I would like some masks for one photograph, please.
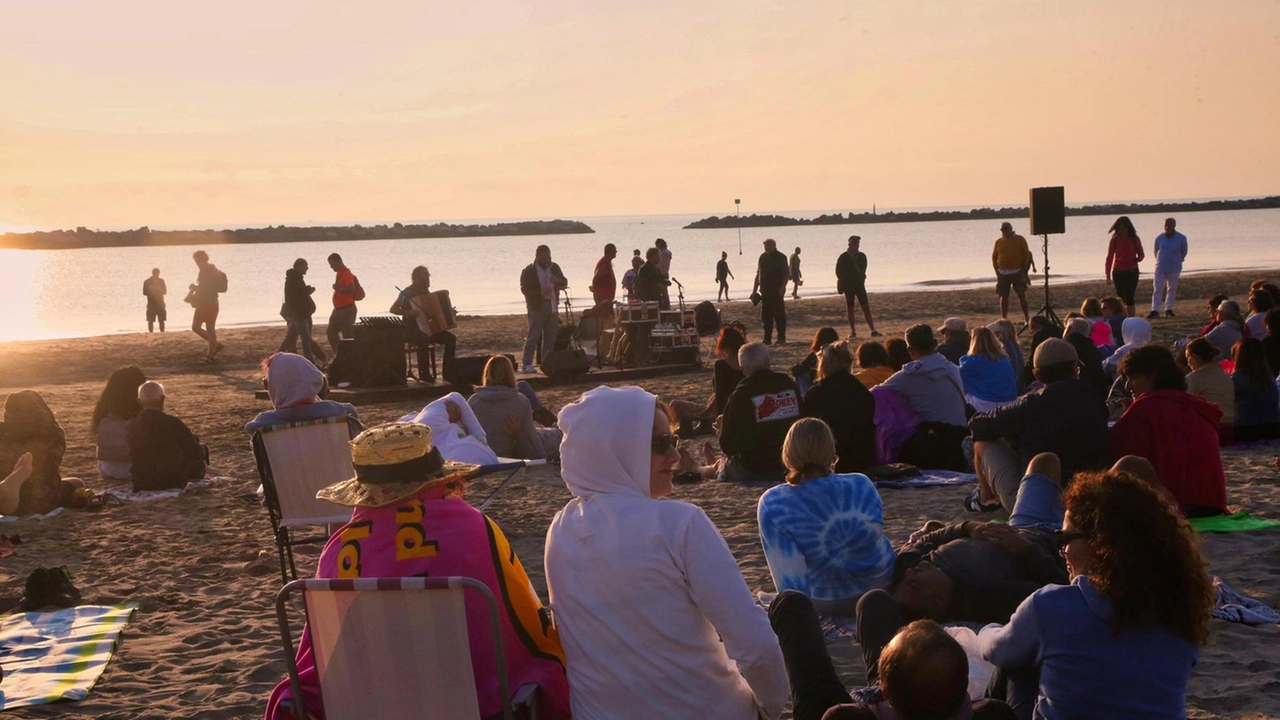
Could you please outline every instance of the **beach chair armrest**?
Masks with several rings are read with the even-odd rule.
[[[537,683],[527,683],[518,688],[515,692],[512,699],[513,715],[524,720],[536,720],[537,714],[537,699],[538,687]]]

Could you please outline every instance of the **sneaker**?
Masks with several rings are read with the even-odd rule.
[[[878,331],[874,330],[870,333],[871,337],[882,337],[883,335],[884,334]]]
[[[971,494],[965,499],[963,504],[965,509],[969,512],[974,513],[990,513],[1002,509],[1001,503],[997,500],[987,503],[983,503],[980,499],[980,490],[976,487]]]
[[[1174,318],[1175,314],[1173,310],[1167,310],[1165,313],[1165,317],[1170,318]]]
[[[536,372],[535,368],[531,365],[523,365],[521,372],[527,374],[532,374]]]
[[[1155,319],[1160,317],[1160,313],[1154,309],[1147,315],[1147,319]]]

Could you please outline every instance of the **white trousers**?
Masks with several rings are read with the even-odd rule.
[[[1156,270],[1154,274],[1153,292],[1151,306],[1151,311],[1169,311],[1173,309],[1180,275],[1180,271],[1168,272]]]

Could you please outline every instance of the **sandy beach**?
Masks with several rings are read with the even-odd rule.
[[[138,610],[105,674],[85,701],[14,710],[14,717],[168,718],[260,718],[270,690],[285,674],[272,602],[280,581],[266,510],[252,496],[258,480],[243,424],[270,405],[253,397],[262,382],[258,362],[279,344],[284,326],[220,331],[227,348],[216,365],[201,366],[204,344],[185,327],[189,318],[175,302],[168,332],[0,344],[0,397],[19,389],[37,389],[55,412],[68,437],[63,472],[99,489],[89,417],[108,374],[119,365],[135,364],[167,387],[168,411],[184,419],[210,448],[213,467],[231,479],[178,499],[89,510],[67,510],[50,520],[13,522],[0,530],[23,541],[0,569],[0,607],[8,607],[21,596],[23,579],[36,567],[66,565],[88,604],[136,603]],[[1280,717],[1280,626],[1251,627],[1214,620],[1211,643],[1203,651],[1191,682],[1187,714],[1193,718]],[[546,598],[542,566],[544,534],[553,515],[570,497],[554,468],[537,468],[510,484],[488,509],[507,534],[541,596]],[[673,497],[701,506],[724,534],[751,589],[773,591],[757,532],[755,513],[760,490],[715,483],[677,487]],[[1280,530],[1202,536],[1210,570],[1237,590],[1280,608]],[[877,294],[870,298],[879,329],[890,337],[919,321],[938,326],[948,315],[986,324],[999,314],[993,289]],[[1261,517],[1280,518],[1280,479],[1274,466],[1275,448],[1223,451],[1230,505]],[[967,518],[960,503],[968,488],[883,490],[887,532],[896,546],[929,518],[950,522]],[[1192,333],[1204,322],[1204,301],[1218,291],[1242,299],[1254,277],[1280,278],[1280,268],[1264,273],[1219,273],[1183,278],[1176,317],[1153,322],[1157,343]],[[802,357],[817,326],[828,325],[847,331],[842,300],[829,297],[787,302],[790,345],[776,350],[774,368],[785,370]],[[518,351],[524,331],[523,316],[462,317],[457,331],[461,355]],[[665,398],[706,399],[712,375],[706,367],[639,383]],[[1059,316],[1077,308],[1082,298],[1113,293],[1100,281],[1053,288]],[[863,669],[857,647],[842,642],[831,647],[843,680],[850,686],[862,685]],[[419,400],[360,405],[361,418],[368,427],[419,409]],[[747,302],[724,304],[725,320],[743,320],[753,341],[760,339],[759,315]],[[542,399],[558,408],[594,385],[589,380],[546,389]],[[313,572],[319,546],[301,550],[302,572]],[[472,497],[486,496],[494,481],[481,480],[471,488]],[[1138,298],[1151,297],[1149,276],[1139,285]],[[1038,288],[1029,293],[1033,309],[1041,303]]]

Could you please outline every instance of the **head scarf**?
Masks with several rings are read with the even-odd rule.
[[[649,497],[653,418],[657,397],[635,386],[617,388],[600,386],[584,394],[578,401],[567,406],[560,412],[558,425],[565,435],[561,445],[562,476],[568,488],[576,497],[585,498],[597,494],[625,494]]]
[[[323,387],[324,377],[312,362],[300,355],[289,353],[279,353],[272,360],[267,373],[268,393],[274,407],[279,409],[317,402],[319,393]]]
[[[55,434],[60,437],[64,434],[53,413],[39,393],[31,390],[23,390],[11,394],[7,397],[4,407],[5,411],[4,424],[7,434],[15,438],[22,437],[34,437]]]

